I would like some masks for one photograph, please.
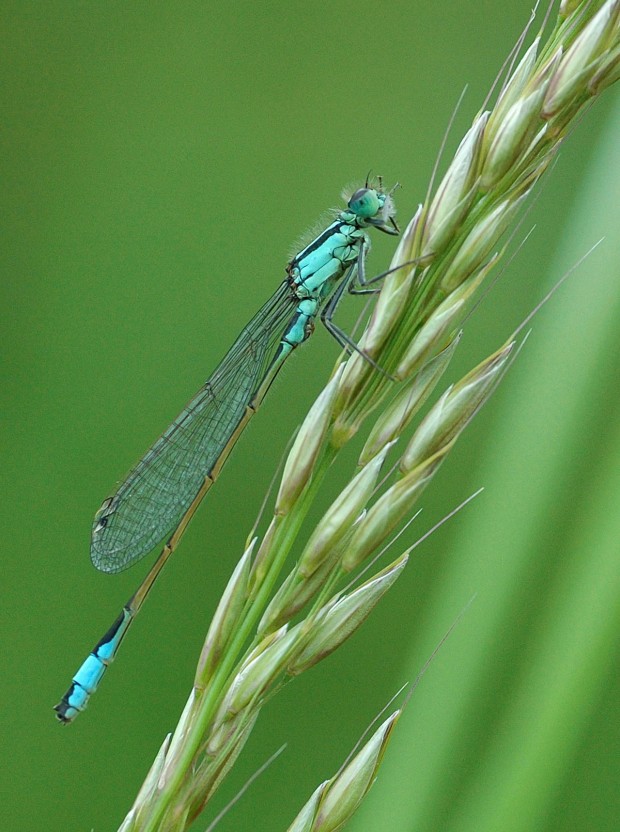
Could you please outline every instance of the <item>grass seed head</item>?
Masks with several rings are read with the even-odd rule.
[[[482,176],[481,184],[483,188],[489,189],[499,181],[528,147],[532,136],[541,125],[541,108],[549,80],[544,84],[528,95],[517,100],[508,111],[496,133],[485,160]]]
[[[454,353],[460,339],[460,333],[457,333],[446,347],[439,354],[428,360],[409,382],[401,385],[401,389],[379,417],[373,426],[359,458],[359,464],[364,465],[390,443],[396,440],[406,428],[432,391],[445,371]]]
[[[316,461],[321,452],[324,438],[329,425],[341,375],[344,365],[340,365],[328,384],[317,398],[304,420],[287,458],[276,503],[275,514],[286,515],[309,482]]]
[[[196,684],[204,685],[212,669],[217,663],[239,618],[240,613],[248,595],[248,588],[252,554],[257,539],[253,539],[236,566],[217,607],[210,626],[201,655],[196,676]]]
[[[468,302],[488,272],[491,264],[495,264],[495,259],[491,257],[491,261],[454,289],[436,308],[422,324],[401,357],[395,374],[398,379],[404,380],[423,367],[430,357],[438,354],[445,348],[447,339],[454,340],[452,334],[465,309]]]
[[[405,554],[367,581],[350,594],[345,595],[334,603],[327,606],[324,613],[320,612],[310,631],[308,638],[300,652],[286,670],[291,675],[298,675],[319,662],[335,650],[357,630],[370,614],[378,602],[399,577],[409,557]]]
[[[450,241],[459,226],[464,215],[472,203],[477,190],[476,185],[481,147],[489,113],[485,112],[478,116],[462,141],[441,183],[431,204],[425,226],[422,249],[424,255],[438,255]]]
[[[540,38],[536,38],[523,55],[501,92],[493,109],[491,119],[486,132],[486,143],[492,143],[497,129],[501,126],[504,116],[523,94],[525,88],[532,76],[536,65]]]
[[[265,638],[267,644],[257,655],[253,654],[244,664],[235,678],[226,697],[224,709],[227,715],[234,716],[244,709],[252,702],[257,702],[270,685],[284,669],[289,661],[299,635],[294,628],[289,632],[286,626]]]
[[[313,832],[316,828],[315,823],[322,798],[326,789],[329,785],[329,781],[325,781],[317,787],[310,798],[303,807],[287,831],[288,832]]]
[[[510,197],[501,201],[496,207],[482,217],[474,226],[462,243],[456,255],[446,270],[441,280],[441,287],[444,292],[451,292],[460,285],[481,266],[490,253],[498,239],[511,222],[520,206],[522,200],[526,195],[515,198]]]
[[[312,534],[300,559],[299,571],[302,576],[308,577],[328,558],[331,551],[341,540],[357,519],[371,496],[390,445],[387,445],[371,460],[358,473],[338,496],[324,515]]]
[[[342,568],[348,572],[356,568],[382,545],[402,520],[410,513],[413,506],[439,467],[444,457],[450,451],[450,445],[446,445],[440,452],[434,455],[391,486],[373,505],[356,528],[342,560]]]
[[[360,342],[360,347],[372,357],[376,357],[398,320],[405,311],[411,284],[415,271],[413,266],[404,266],[399,270],[403,272],[405,278],[397,283],[393,282],[383,287],[372,314],[368,328]]]
[[[609,0],[600,9],[578,35],[564,56],[556,73],[551,82],[544,105],[545,116],[549,119],[583,95],[588,93],[588,83],[599,68],[598,62],[602,58],[612,39],[618,40],[618,20],[620,13],[620,0]]]
[[[507,364],[515,342],[511,342],[483,361],[462,379],[446,391],[428,413],[416,431],[401,458],[400,469],[404,475],[418,467],[430,456],[436,453],[447,444],[454,441],[492,393]]]
[[[313,832],[334,832],[342,827],[352,816],[368,792],[374,782],[394,727],[402,712],[398,709],[384,721],[345,768],[330,781],[325,789],[315,821],[310,828]]]
[[[327,579],[340,557],[347,539],[346,534],[340,545],[334,547],[320,566],[308,577],[301,576],[296,567],[291,571],[274,596],[259,624],[258,633],[270,632],[288,622],[309,603],[324,586]]]

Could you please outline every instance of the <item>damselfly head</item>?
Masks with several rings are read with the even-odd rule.
[[[394,235],[399,233],[399,229],[395,221],[395,208],[392,196],[393,189],[387,193],[383,192],[380,179],[378,188],[365,186],[355,191],[348,200],[348,208],[356,216],[359,223],[364,226],[373,226],[386,233]]]

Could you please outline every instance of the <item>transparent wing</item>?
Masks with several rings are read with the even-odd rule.
[[[285,280],[274,295],[258,312],[243,330],[227,354],[206,382],[181,413],[153,445],[126,478],[114,496],[105,501],[94,520],[91,543],[91,559],[98,569],[108,572],[119,572],[136,562],[161,541],[166,534],[177,527],[230,440],[270,365],[284,330],[284,323],[292,315],[296,301]]]

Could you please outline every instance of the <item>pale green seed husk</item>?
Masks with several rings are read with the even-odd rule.
[[[364,465],[387,445],[397,439],[408,426],[415,415],[426,401],[449,364],[460,340],[460,333],[457,333],[443,350],[426,362],[408,383],[403,383],[401,389],[379,417],[373,426],[359,458],[359,464]]]
[[[248,596],[249,581],[253,550],[256,543],[255,537],[249,545],[234,570],[221,598],[212,620],[199,661],[195,679],[195,686],[203,686],[213,670],[226,646]]]
[[[330,781],[326,789],[312,830],[318,832],[333,832],[338,829],[352,816],[371,787],[375,779],[394,727],[402,712],[398,710],[384,721],[342,772]]]
[[[335,650],[357,630],[370,614],[379,601],[401,574],[408,561],[408,554],[403,554],[396,560],[371,578],[351,593],[342,597],[319,613],[309,632],[304,646],[286,670],[291,675],[298,675],[319,662]]]
[[[321,451],[325,435],[330,422],[332,411],[344,365],[341,364],[312,406],[301,427],[285,463],[281,484],[276,501],[275,514],[282,515],[287,513],[309,482],[316,461]]]
[[[411,510],[416,501],[430,481],[451,447],[447,445],[446,447],[395,483],[377,500],[357,527],[352,537],[342,561],[342,568],[347,572],[353,570],[382,545],[388,536]]]
[[[425,226],[422,246],[424,255],[439,254],[449,242],[460,224],[462,218],[471,205],[477,190],[476,182],[481,148],[489,112],[484,112],[478,117],[461,142],[431,204]]]
[[[330,551],[339,543],[358,517],[372,494],[385,458],[390,446],[388,445],[363,467],[334,501],[314,530],[302,554],[299,565],[299,574],[308,578],[329,556]]]
[[[488,357],[462,379],[443,394],[426,416],[414,434],[400,460],[400,470],[405,474],[420,465],[426,459],[457,437],[492,393],[502,373],[505,369],[514,346],[514,342],[510,342]]]

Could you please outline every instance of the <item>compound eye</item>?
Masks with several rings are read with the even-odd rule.
[[[356,191],[349,200],[348,205],[351,211],[361,218],[369,218],[373,217],[379,212],[381,205],[377,193],[374,189],[366,188],[361,188]]]

